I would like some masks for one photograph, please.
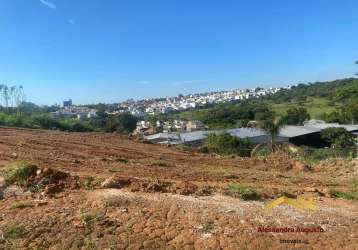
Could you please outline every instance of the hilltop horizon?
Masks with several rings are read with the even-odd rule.
[[[191,95],[198,95],[212,93],[227,92],[235,90],[249,90],[257,88],[262,88],[266,89],[271,88],[281,88],[289,86],[296,86],[300,84],[311,84],[323,82],[331,82],[339,80],[351,79],[355,77],[349,76],[344,77],[326,80],[313,81],[301,82],[297,82],[282,84],[273,85],[267,84],[257,85],[253,85],[249,88],[244,88],[236,87],[238,88],[221,89],[204,91],[200,92],[178,92],[177,94],[164,96],[153,96],[144,98],[138,97],[139,98],[131,97],[116,101],[106,101],[94,102],[80,103],[74,98],[70,95],[54,103],[48,103],[46,104],[40,103],[34,100],[30,97],[25,101],[33,103],[40,106],[51,106],[62,105],[62,102],[71,99],[74,105],[82,106],[89,105],[106,104],[104,105],[118,104],[126,102],[130,100],[136,101],[153,100],[157,99],[174,98],[180,95],[188,96]],[[26,85],[24,85],[25,93],[26,91]]]

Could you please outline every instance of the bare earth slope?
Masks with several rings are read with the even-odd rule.
[[[301,163],[290,157],[279,154],[264,158],[222,157],[189,152],[157,145],[147,144],[113,134],[91,133],[68,133],[52,131],[6,128],[0,128],[0,169],[10,162],[21,160],[31,161],[43,169],[52,168],[68,173],[73,177],[71,184],[52,194],[48,189],[43,192],[30,192],[14,186],[6,187],[0,178],[0,191],[5,194],[0,203],[0,249],[191,249],[358,249],[358,202],[330,198],[328,190],[333,188],[344,191],[350,189],[350,184],[357,174],[357,161],[329,160],[310,170],[303,168]],[[317,206],[317,212],[301,212],[285,205],[267,211],[265,205],[284,194],[299,195],[313,198]],[[263,197],[256,201],[246,201],[231,196],[225,191],[230,184],[246,185],[256,189]],[[315,232],[259,232],[259,228],[287,228],[322,229]],[[101,187],[101,183],[111,177],[116,180],[116,188]]]

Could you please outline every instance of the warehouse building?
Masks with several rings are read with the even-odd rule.
[[[212,130],[176,133],[160,133],[144,137],[145,139],[154,143],[169,144],[183,144],[192,146],[201,144],[207,136],[208,134],[213,133],[217,134],[224,133],[228,133],[233,136],[241,138],[248,138],[252,144],[268,143],[269,138],[263,130],[256,128],[235,128],[237,129],[221,130]],[[320,133],[323,129],[331,127],[342,127],[356,136],[358,133],[358,125],[341,125],[337,123],[309,122],[301,126],[284,126],[275,140],[278,142],[289,142],[296,145],[304,145],[316,147],[322,147],[329,146],[321,138]]]

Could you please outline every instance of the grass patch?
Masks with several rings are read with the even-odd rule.
[[[122,158],[116,158],[115,161],[118,162],[123,163],[127,163],[130,161],[128,159]]]
[[[206,234],[211,233],[214,229],[215,228],[213,223],[206,223],[202,225],[201,224],[200,231],[201,233]]]
[[[331,106],[330,101],[324,98],[314,97],[307,97],[305,101],[301,103],[298,101],[292,101],[282,102],[278,104],[276,104],[271,101],[270,100],[269,105],[271,105],[273,111],[280,115],[285,115],[287,110],[298,106],[302,106],[307,109],[307,111],[310,115],[312,119],[319,119],[323,112],[324,113],[330,113],[336,110],[336,107],[340,105],[340,103],[336,103],[335,106]]]
[[[330,193],[331,196],[335,198],[338,198],[350,200],[358,200],[358,192],[343,192],[335,190],[331,190]]]
[[[190,147],[183,144],[180,144],[175,146],[176,149],[185,151],[190,150]]]
[[[79,182],[83,184],[81,186],[88,190],[93,190],[97,187],[99,187],[104,180],[103,178],[95,178],[91,176],[92,177],[87,177],[81,182]]]
[[[164,160],[156,160],[152,162],[151,166],[166,167],[170,167],[170,165]]]
[[[89,225],[97,218],[94,214],[88,213],[85,213],[81,214],[81,219],[84,224]]]
[[[204,186],[200,188],[199,188],[196,192],[195,194],[199,196],[209,196],[213,194],[214,190],[212,187],[208,186]]]
[[[227,179],[239,179],[239,176],[235,174],[229,173],[231,174],[224,174],[224,176],[223,177]]]
[[[38,168],[36,165],[23,161],[19,161],[21,162],[16,162],[9,165],[0,171],[0,175],[4,178],[6,183],[10,184],[17,183],[21,185],[24,185],[28,184],[28,179],[31,177],[36,175],[36,172]]]
[[[358,200],[358,180],[354,179],[352,182],[351,186],[351,190],[347,192],[339,191],[334,189],[330,190],[330,193],[331,197],[344,199],[349,200]]]
[[[208,134],[204,141],[203,146],[201,150],[205,151],[222,155],[238,155],[244,157],[250,156],[251,151],[253,146],[250,141],[246,138],[247,139],[243,139],[236,137],[234,137],[227,133],[219,134],[212,133]]]
[[[109,171],[113,173],[121,172],[122,170],[118,167],[114,167],[109,170]]]
[[[244,200],[257,200],[261,199],[261,197],[260,193],[255,190],[254,188],[239,184],[229,184],[225,187],[224,194],[233,197],[240,198]]]
[[[262,146],[255,150],[254,154],[251,156],[267,156],[271,154],[272,152],[271,148],[267,145],[262,145]]]
[[[348,160],[354,159],[357,155],[356,149],[354,148],[318,148],[304,147],[304,146],[300,148],[299,153],[299,159],[303,161],[305,164],[310,165],[314,165],[318,163],[322,160],[333,158],[339,158],[350,159]]]
[[[126,231],[128,232],[126,233],[132,233],[133,231],[133,223],[129,223],[131,222],[128,223],[124,226]]]
[[[26,236],[27,232],[24,226],[20,225],[16,225],[9,228],[4,232],[4,236],[7,238],[15,239],[20,238],[22,238]]]
[[[218,176],[227,179],[235,179],[239,178],[235,173],[238,171],[232,167],[227,166],[207,165],[205,167],[205,172],[209,175],[214,176]]]
[[[25,203],[20,202],[20,203],[13,204],[11,207],[11,209],[20,209],[31,208],[35,206],[33,204]]]

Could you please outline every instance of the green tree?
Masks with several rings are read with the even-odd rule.
[[[340,127],[331,127],[325,129],[321,131],[321,138],[327,142],[332,146],[330,147],[337,147],[342,148],[352,146],[354,145],[354,139],[353,135],[344,128]]]
[[[6,108],[8,109],[9,102],[10,98],[10,94],[9,87],[7,85],[3,85],[2,90],[2,94],[5,105]]]
[[[343,113],[338,111],[334,111],[326,115],[325,120],[326,122],[333,123],[344,123],[344,120]]]
[[[310,118],[310,116],[305,108],[301,107],[297,108],[291,108],[286,111],[287,114],[286,114],[284,118],[283,118],[285,123],[289,125],[302,125],[304,121],[309,120]]]
[[[241,156],[249,156],[251,151],[252,145],[248,139],[243,139],[236,137],[232,136],[228,133],[220,134],[215,134],[213,133],[208,135],[204,141],[204,148],[208,150],[210,152],[227,155],[228,154],[237,154]]]
[[[49,114],[45,114],[45,113],[43,114],[37,114],[32,116],[32,123],[36,126],[38,126],[42,128],[49,129],[55,128],[59,128],[59,122]]]
[[[128,113],[123,113],[125,114],[121,114],[110,117],[107,122],[106,127],[106,131],[109,132],[129,133],[133,132],[135,130],[138,119],[134,116]]]
[[[274,118],[276,119],[269,120],[265,120],[260,122],[259,125],[261,129],[265,131],[265,132],[268,137],[268,143],[270,147],[272,152],[276,149],[274,149],[276,143],[275,140],[278,135],[279,135],[281,130],[284,125],[284,120],[281,118]]]
[[[255,110],[255,120],[260,121],[267,120],[271,120],[275,117],[275,113],[267,108],[260,108],[260,107]]]
[[[358,122],[358,101],[354,101],[354,100],[348,104],[344,109],[347,115],[347,117],[350,121],[353,125],[354,124]]]

